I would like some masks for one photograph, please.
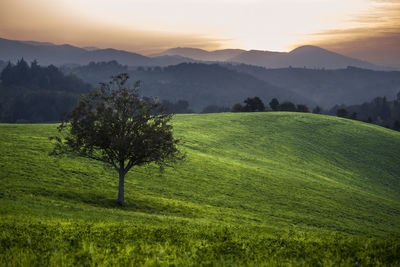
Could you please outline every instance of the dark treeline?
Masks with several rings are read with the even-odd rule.
[[[238,103],[234,105],[231,110],[233,112],[252,112],[275,111],[280,111],[301,112],[305,112],[305,113],[309,112],[309,108],[304,104],[297,104],[297,105],[290,101],[285,101],[281,104],[277,98],[273,98],[269,103],[269,107],[266,107],[263,102],[258,96],[252,98],[248,98],[244,100],[244,104]],[[315,113],[321,113],[321,108],[317,107],[312,111]]]
[[[265,106],[262,100],[258,97],[248,98],[241,103],[234,104],[230,110],[225,108],[216,106],[209,113],[225,112],[230,111],[235,112],[253,112],[276,111],[302,112],[306,113],[310,112],[317,114],[335,115],[341,117],[371,123],[392,129],[400,132],[400,92],[399,92],[396,99],[392,101],[387,101],[386,97],[378,97],[370,102],[366,102],[360,105],[344,106],[346,105],[337,105],[328,111],[324,111],[321,107],[317,106],[310,110],[306,104],[294,104],[293,102],[287,101],[280,103],[278,99],[274,98],[269,102],[269,106]]]
[[[62,116],[74,108],[82,94],[89,92],[92,86],[84,82],[73,74],[65,74],[56,67],[52,65],[45,67],[41,66],[35,61],[30,64],[22,59],[15,64],[0,62],[4,65],[0,75],[0,122],[15,123],[27,123],[54,122],[62,120]],[[87,69],[96,69],[96,73],[101,70],[102,74],[110,77],[121,71],[126,71],[126,67],[120,65],[115,61],[110,62],[92,63],[82,68],[82,72],[88,74]],[[188,101],[184,100],[171,101],[162,99],[161,104],[163,105],[165,113],[194,113],[189,107]],[[79,72],[79,67],[74,69]]]
[[[0,72],[7,66],[7,62],[0,60]]]
[[[180,114],[195,113],[189,108],[189,104],[188,101],[184,100],[179,100],[175,102],[172,102],[168,100],[164,100],[160,102],[163,107],[165,113],[169,114],[173,113],[174,114]]]
[[[68,74],[73,74],[85,81],[93,85],[93,86],[97,86],[101,82],[102,82],[119,73],[128,73],[128,67],[120,64],[115,60],[107,62],[91,62],[87,65],[81,66],[62,66],[60,69],[63,73]]]
[[[209,105],[204,108],[201,113],[243,112],[253,112],[276,111],[301,112],[306,113],[311,112],[317,114],[335,115],[341,117],[372,123],[399,131],[400,131],[400,91],[395,101],[387,101],[385,97],[379,97],[370,102],[363,103],[362,105],[355,105],[347,107],[344,105],[337,105],[330,110],[323,110],[321,107],[317,106],[310,110],[306,104],[296,104],[290,101],[279,102],[278,98],[272,98],[267,107],[259,97],[248,98],[243,101],[243,103],[237,103],[230,108],[216,105]],[[183,100],[179,100],[175,103],[167,100],[163,100],[162,104],[166,113],[184,114],[185,113],[195,113],[190,109],[188,101]]]
[[[0,77],[0,122],[44,122],[59,121],[63,115],[74,107],[81,94],[89,92],[91,86],[73,75],[65,75],[54,66],[41,67],[35,60],[29,65],[25,60],[21,59],[16,65],[8,63],[2,71]]]
[[[369,102],[366,102],[360,105],[350,105],[352,106],[338,105],[334,106],[330,111],[330,114],[334,114],[338,116],[362,121],[372,123],[389,128],[400,131],[400,92],[399,92],[396,99],[392,101],[388,101],[385,97],[378,97]]]

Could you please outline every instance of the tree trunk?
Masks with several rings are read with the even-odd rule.
[[[119,184],[118,199],[118,203],[121,205],[125,204],[124,203],[124,178],[125,174],[124,171],[120,170],[119,173]]]

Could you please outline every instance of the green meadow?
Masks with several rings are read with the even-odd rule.
[[[135,266],[139,265],[158,266],[271,266],[309,266],[400,265],[400,132],[357,121],[322,115],[284,112],[265,112],[261,113],[234,113],[175,115],[173,122],[175,135],[182,140],[181,148],[186,154],[186,160],[161,172],[156,166],[134,168],[127,174],[125,188],[126,206],[116,205],[118,176],[115,171],[95,161],[72,157],[57,158],[47,155],[53,149],[48,137],[57,134],[56,124],[0,124],[0,266]]]

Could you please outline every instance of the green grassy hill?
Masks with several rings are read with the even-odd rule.
[[[118,174],[94,161],[77,158],[56,158],[47,156],[52,147],[48,137],[56,134],[56,125],[0,125],[0,251],[0,263],[31,265],[74,265],[79,264],[106,265],[125,264],[164,265],[196,265],[200,264],[227,265],[234,263],[247,265],[280,264],[394,264],[400,264],[400,133],[370,124],[328,116],[298,113],[271,112],[234,114],[180,115],[174,118],[175,134],[183,140],[182,148],[187,154],[187,160],[160,174],[155,166],[134,169],[127,175],[125,188],[126,207],[116,206]]]

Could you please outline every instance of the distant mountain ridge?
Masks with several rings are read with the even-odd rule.
[[[270,68],[301,67],[312,68],[341,69],[346,68],[349,66],[377,70],[391,70],[390,68],[376,65],[372,63],[349,57],[315,46],[308,45],[297,48],[289,52],[279,52],[256,50],[251,50],[229,49],[210,51],[194,48],[175,48],[169,49],[161,53],[155,55],[155,56],[166,55],[178,55],[204,61],[219,61],[235,63],[240,63]]]
[[[169,49],[161,53],[150,55],[154,57],[166,55],[173,56],[182,56],[187,58],[191,58],[195,60],[206,61],[231,61],[229,60],[247,51],[240,49],[228,49],[211,51],[211,52],[204,50],[196,48],[179,47],[175,48]]]
[[[81,48],[67,44],[57,45],[50,43],[27,41],[17,41],[0,38],[0,60],[16,62],[19,59],[23,58],[28,61],[38,60],[41,65],[48,65],[52,64],[57,66],[68,64],[87,64],[92,61],[96,62],[109,61],[115,60],[122,64],[130,66],[164,66],[173,65],[185,62],[191,62],[194,60],[184,58],[180,56],[163,56],[150,58],[139,54],[126,51],[109,48],[105,49],[97,49],[93,47],[89,47]]]
[[[81,48],[67,44],[58,45],[47,42],[25,41],[17,41],[0,38],[0,60],[15,62],[22,57],[28,61],[38,60],[40,64],[45,65],[53,64],[58,66],[68,64],[87,64],[92,61],[96,62],[109,61],[115,60],[122,64],[130,66],[166,66],[192,62],[222,62],[241,63],[269,68],[301,67],[312,68],[340,69],[350,66],[375,70],[392,70],[392,69],[349,57],[314,46],[305,46],[299,47],[289,52],[277,52],[256,50],[228,49],[209,51],[196,48],[181,47],[169,49],[161,53],[146,56],[136,53],[111,48],[103,49],[99,49],[95,47],[85,47]]]

